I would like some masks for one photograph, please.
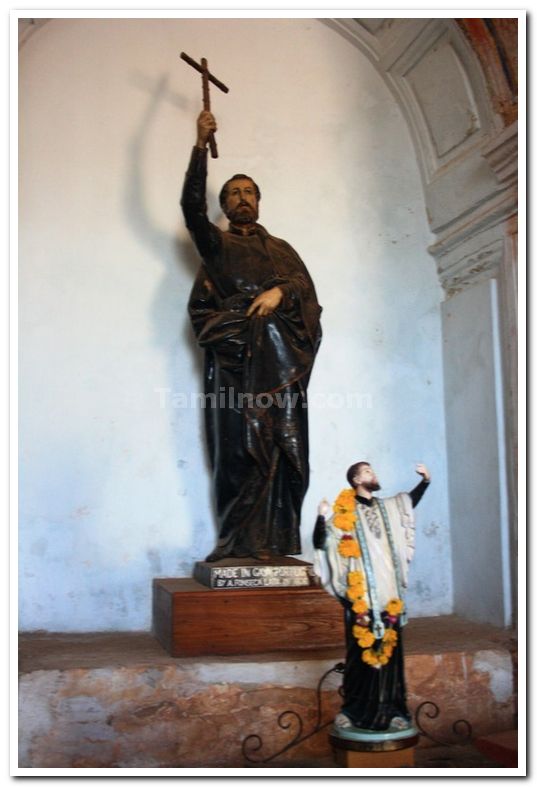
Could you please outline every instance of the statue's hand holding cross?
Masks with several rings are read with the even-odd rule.
[[[198,117],[197,122],[197,138],[196,145],[198,148],[205,149],[210,138],[217,131],[217,123],[211,111],[203,110]]]

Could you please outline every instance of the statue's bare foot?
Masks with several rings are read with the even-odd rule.
[[[395,717],[391,719],[389,730],[394,731],[405,730],[410,728],[410,722],[402,717]]]
[[[341,728],[351,728],[353,725],[350,719],[346,715],[342,713],[338,713],[334,720],[334,726]]]

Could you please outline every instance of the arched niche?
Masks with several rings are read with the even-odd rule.
[[[443,318],[445,402],[455,612],[476,619],[510,625],[516,608],[517,494],[517,311],[517,158],[516,85],[512,65],[517,55],[497,35],[503,28],[492,20],[417,19],[367,19],[325,20],[364,53],[388,85],[406,118],[419,164],[429,224],[436,240],[429,246],[444,291]],[[516,47],[516,23],[508,28],[510,43]]]

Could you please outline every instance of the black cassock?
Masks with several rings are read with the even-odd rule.
[[[407,706],[403,651],[403,635],[402,628],[398,623],[393,627],[398,635],[398,640],[389,663],[378,669],[365,663],[362,658],[364,649],[360,647],[352,634],[355,616],[351,609],[352,605],[346,600],[342,602],[345,609],[345,623],[347,650],[342,690],[344,699],[341,709],[357,728],[379,731],[387,731],[394,716],[411,723],[411,716]]]
[[[207,151],[194,148],[181,199],[185,220],[203,261],[189,299],[189,313],[199,343],[205,350],[206,435],[213,474],[218,522],[218,545],[207,559],[253,556],[269,551],[275,555],[292,555],[301,553],[299,528],[301,505],[309,483],[307,387],[313,363],[321,339],[320,312],[313,283],[301,259],[289,244],[268,234],[260,224],[246,237],[238,232],[220,230],[207,219],[205,192],[207,168]],[[258,294],[277,285],[284,292],[283,302],[270,316],[246,318],[246,311]]]

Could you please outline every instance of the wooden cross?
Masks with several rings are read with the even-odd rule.
[[[208,63],[205,58],[201,58],[201,64],[199,64],[185,53],[183,51],[180,56],[182,59],[196,70],[202,74],[203,109],[210,112],[209,80],[225,93],[229,93],[229,88],[211,74],[208,70]],[[213,131],[209,138],[209,144],[212,158],[218,158],[218,153]]]

